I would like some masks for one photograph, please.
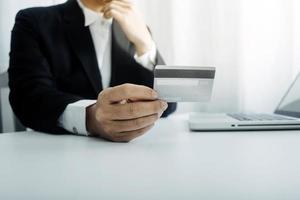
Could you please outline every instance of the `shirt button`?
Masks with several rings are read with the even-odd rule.
[[[73,133],[78,134],[78,131],[76,127],[73,127]]]

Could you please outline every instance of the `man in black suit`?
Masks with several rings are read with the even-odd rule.
[[[156,65],[164,63],[156,48],[148,29],[139,12],[129,0],[70,0],[63,4],[50,7],[25,9],[18,13],[12,35],[9,73],[10,101],[14,111],[24,125],[35,130],[57,134],[69,133],[94,136],[117,142],[127,142],[149,131],[161,116],[165,117],[175,111],[177,104],[169,104],[158,99],[157,93],[151,89],[153,82],[153,70]]]

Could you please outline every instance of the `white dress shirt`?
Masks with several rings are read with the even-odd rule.
[[[96,53],[99,69],[101,73],[103,89],[108,88],[110,83],[111,75],[111,64],[112,26],[112,19],[105,19],[102,14],[94,11],[84,6],[80,0],[77,0],[78,3],[83,12],[85,19],[85,26],[89,27],[93,41]],[[59,125],[63,128],[75,134],[88,136],[88,132],[86,128],[86,108],[96,103],[96,100],[82,100],[68,105],[63,113],[59,119]],[[137,62],[147,69],[153,70],[157,54],[156,47],[154,41],[151,50],[139,57],[136,53],[134,57]]]

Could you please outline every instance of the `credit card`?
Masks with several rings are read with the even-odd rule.
[[[213,87],[216,70],[214,67],[199,67],[177,66],[164,66],[160,65],[155,67],[154,74],[154,89],[159,95],[159,99],[164,100],[168,102],[206,102],[210,101],[213,89]]]

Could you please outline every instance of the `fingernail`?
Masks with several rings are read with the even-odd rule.
[[[158,93],[156,91],[152,91],[152,97],[156,99],[158,98]]]
[[[161,102],[162,109],[165,111],[168,107],[168,104],[165,102]]]

